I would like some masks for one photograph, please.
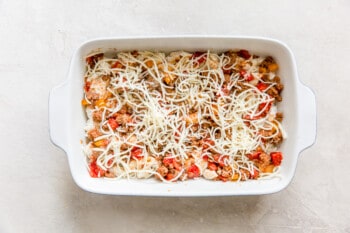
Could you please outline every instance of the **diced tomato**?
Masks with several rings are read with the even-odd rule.
[[[86,62],[88,65],[92,65],[94,61],[94,60],[93,56],[88,57],[86,58]]]
[[[204,52],[197,51],[192,54],[192,58],[196,58],[201,56],[206,53]]]
[[[132,148],[131,153],[132,158],[139,160],[143,158],[142,152],[143,152],[141,148],[135,146],[135,147]]]
[[[222,93],[223,91],[224,96],[228,96],[230,92],[230,91],[227,87],[223,87],[225,88],[222,88]]]
[[[247,74],[246,70],[240,70],[239,72],[241,77],[245,78],[245,80],[249,82],[253,80],[254,78],[252,74]]]
[[[169,166],[169,165],[174,163],[174,158],[165,157],[163,160],[163,164],[167,166]]]
[[[200,169],[194,164],[190,166],[187,170],[188,178],[192,179],[191,178],[199,177],[200,175]]]
[[[212,162],[209,162],[208,165],[208,169],[211,170],[216,171],[218,169],[216,164]]]
[[[98,54],[96,54],[92,56],[86,58],[86,62],[90,67],[94,66],[99,59],[103,57],[104,54],[102,53]]]
[[[178,171],[181,171],[182,167],[180,164],[181,163],[179,163],[175,160],[174,159],[173,164],[174,168]]]
[[[174,135],[177,137],[180,137],[180,132],[182,132],[182,127],[181,126],[177,128],[177,130]]]
[[[84,87],[85,92],[88,92],[89,91],[91,86],[91,82],[86,81]]]
[[[175,175],[171,173],[168,173],[165,177],[165,179],[169,181],[170,180],[174,179],[175,177]]]
[[[202,56],[204,57],[202,57],[198,60],[199,64],[203,63],[204,61],[205,63],[206,57]]]
[[[283,156],[281,152],[271,152],[270,154],[272,161],[273,165],[278,166],[280,165],[283,159]]]
[[[259,115],[255,115],[253,116],[247,115],[243,116],[243,119],[248,120],[256,120],[261,118],[265,116],[266,116],[266,114],[270,111],[272,104],[272,102],[266,102],[259,104],[258,110],[259,112],[265,108],[264,112],[260,113]]]
[[[169,168],[174,169],[178,171],[181,171],[182,167],[180,163],[174,158],[169,157],[169,155],[167,155],[168,157],[163,158],[163,161],[162,161],[165,166]]]
[[[96,163],[96,161],[92,161],[89,166],[89,170],[90,170],[89,172],[91,177],[95,178],[103,176],[105,173],[105,171],[99,167]]]
[[[260,82],[259,82],[256,87],[261,91],[265,91],[263,90],[267,89],[268,85],[267,87],[267,84]]]
[[[214,161],[218,162],[218,161],[220,157],[220,155],[216,154],[214,155],[213,156]]]
[[[243,116],[243,119],[248,120],[256,120],[261,118],[262,117],[258,115],[251,117],[250,115],[247,115]]]
[[[201,158],[205,161],[208,161],[209,158],[208,155],[205,155]]]
[[[94,178],[98,177],[98,173],[96,169],[97,167],[96,162],[92,162],[89,166],[89,172],[90,176]]]
[[[224,157],[223,155],[219,161],[219,165],[223,167],[226,166],[224,162],[224,161],[228,159],[228,157],[226,154]]]
[[[250,178],[253,179],[257,179],[259,176],[259,171],[255,169],[254,168],[253,173],[250,174]]]
[[[114,68],[121,68],[122,66],[122,64],[118,61],[115,62],[115,63],[111,65],[112,70]]]
[[[220,176],[217,177],[222,181],[225,182],[229,181],[228,180],[228,178],[226,177],[224,177],[220,175]]]
[[[258,110],[260,111],[265,108],[265,111],[266,113],[269,112],[270,108],[271,110],[272,102],[265,102],[260,104],[259,105]]]
[[[251,55],[248,50],[243,50],[243,49],[239,51],[238,51],[237,55],[245,59],[249,59],[251,56]]]
[[[246,70],[240,70],[239,72],[241,77],[244,77],[246,74]]]
[[[230,94],[230,90],[228,88],[224,87],[222,89],[221,87],[221,92],[217,92],[216,96],[219,97],[224,96],[228,96]]]
[[[207,138],[203,140],[203,149],[208,149],[210,145],[211,146],[214,146],[215,144],[216,143],[212,140]]]
[[[192,58],[196,58],[201,57],[198,59],[198,63],[200,64],[206,61],[206,56],[201,56],[206,53],[202,52],[195,52],[194,54],[193,52]]]
[[[223,70],[223,73],[226,74],[231,74],[232,72],[231,68],[229,67],[231,66],[225,65],[222,70]]]
[[[112,158],[108,160],[107,165],[110,166],[113,162],[113,158]]]
[[[114,130],[119,126],[116,120],[114,119],[116,118],[109,118],[108,121],[108,123],[112,129],[113,130]]]
[[[246,76],[246,81],[250,82],[250,80],[251,82],[254,78],[252,74],[250,74]]]
[[[259,159],[260,157],[261,152],[255,152],[251,154],[247,154],[246,156],[251,160]]]
[[[225,162],[224,161],[229,158],[228,157],[227,155],[222,156],[217,154],[213,156],[214,160],[215,161],[222,167],[226,166],[225,165]]]

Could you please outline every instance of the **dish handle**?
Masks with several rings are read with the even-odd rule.
[[[67,150],[67,143],[68,111],[67,113],[68,107],[67,108],[68,99],[68,83],[64,83],[55,87],[50,91],[49,100],[49,128],[50,136],[52,143],[59,147],[65,151]]]
[[[316,139],[317,122],[316,117],[316,101],[314,92],[308,87],[300,83],[298,90],[300,90],[298,97],[298,104],[300,107],[298,116],[299,126],[300,124],[298,139],[298,144],[299,148],[298,148],[300,152],[313,145]]]

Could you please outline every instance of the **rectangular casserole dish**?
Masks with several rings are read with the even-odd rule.
[[[49,114],[50,136],[53,143],[64,150],[67,154],[70,168],[73,177],[78,186],[85,190],[96,193],[118,195],[161,196],[214,196],[237,195],[256,195],[272,193],[279,191],[286,187],[293,178],[300,152],[314,143],[316,135],[316,110],[315,97],[312,91],[300,82],[297,73],[295,59],[290,49],[284,44],[276,40],[254,37],[230,37],[186,36],[184,37],[157,37],[135,38],[106,38],[93,40],[83,43],[75,52],[71,61],[68,78],[64,83],[51,90],[49,100]],[[284,159],[280,170],[279,177],[268,180],[252,180],[244,182],[216,182],[200,179],[174,183],[162,183],[153,179],[147,180],[111,180],[91,178],[86,167],[85,157],[83,153],[81,141],[84,140],[84,129],[86,118],[81,102],[83,95],[83,78],[85,70],[85,62],[83,58],[92,51],[106,52],[111,51],[150,50],[166,52],[178,50],[194,51],[203,50],[210,50],[216,52],[220,52],[232,49],[246,49],[257,55],[270,55],[274,57],[280,68],[278,73],[285,87],[283,94],[283,100],[278,108],[284,113],[283,125],[289,137],[283,141],[280,149],[284,154]]]

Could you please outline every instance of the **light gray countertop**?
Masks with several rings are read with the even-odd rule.
[[[77,1],[49,1],[45,0],[25,1],[0,0],[0,140],[1,150],[0,169],[0,232],[181,232],[350,232],[350,141],[350,128],[347,123],[350,115],[350,22],[349,18],[350,0],[321,1],[280,1],[276,0],[258,1],[219,0],[173,1],[95,1],[91,0]],[[241,197],[181,198],[154,198],[109,196],[92,194],[79,189],[72,180],[65,153],[51,144],[48,132],[48,94],[50,89],[65,80],[72,53],[83,41],[97,37],[117,36],[172,35],[180,34],[211,35],[246,35],[271,37],[281,40],[290,46],[295,55],[301,80],[315,91],[317,100],[318,128],[317,140],[314,146],[301,154],[293,182],[284,190],[273,195]]]

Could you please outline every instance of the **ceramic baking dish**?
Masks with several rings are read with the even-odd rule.
[[[314,93],[299,81],[294,57],[290,49],[284,44],[279,41],[265,38],[251,37],[226,37],[189,36],[185,37],[158,37],[136,38],[105,38],[93,40],[83,43],[75,52],[71,61],[67,81],[51,90],[49,100],[49,113],[50,135],[53,143],[64,150],[67,154],[70,168],[73,177],[78,186],[85,190],[96,193],[118,195],[163,196],[213,196],[236,195],[255,195],[273,193],[281,190],[287,186],[293,178],[300,152],[314,143],[316,135],[316,106]],[[173,183],[163,183],[153,180],[111,180],[91,178],[87,170],[81,142],[84,138],[85,114],[80,102],[83,97],[83,75],[85,70],[84,57],[92,51],[99,51],[103,52],[114,51],[114,49],[127,51],[134,50],[151,50],[167,52],[177,50],[185,50],[189,51],[208,50],[219,52],[231,49],[246,49],[257,55],[272,55],[280,66],[279,73],[285,88],[282,94],[283,100],[279,107],[284,113],[283,125],[289,137],[283,142],[280,149],[284,154],[284,159],[280,171],[279,178],[267,180],[255,180],[244,182],[215,182],[202,179]]]

